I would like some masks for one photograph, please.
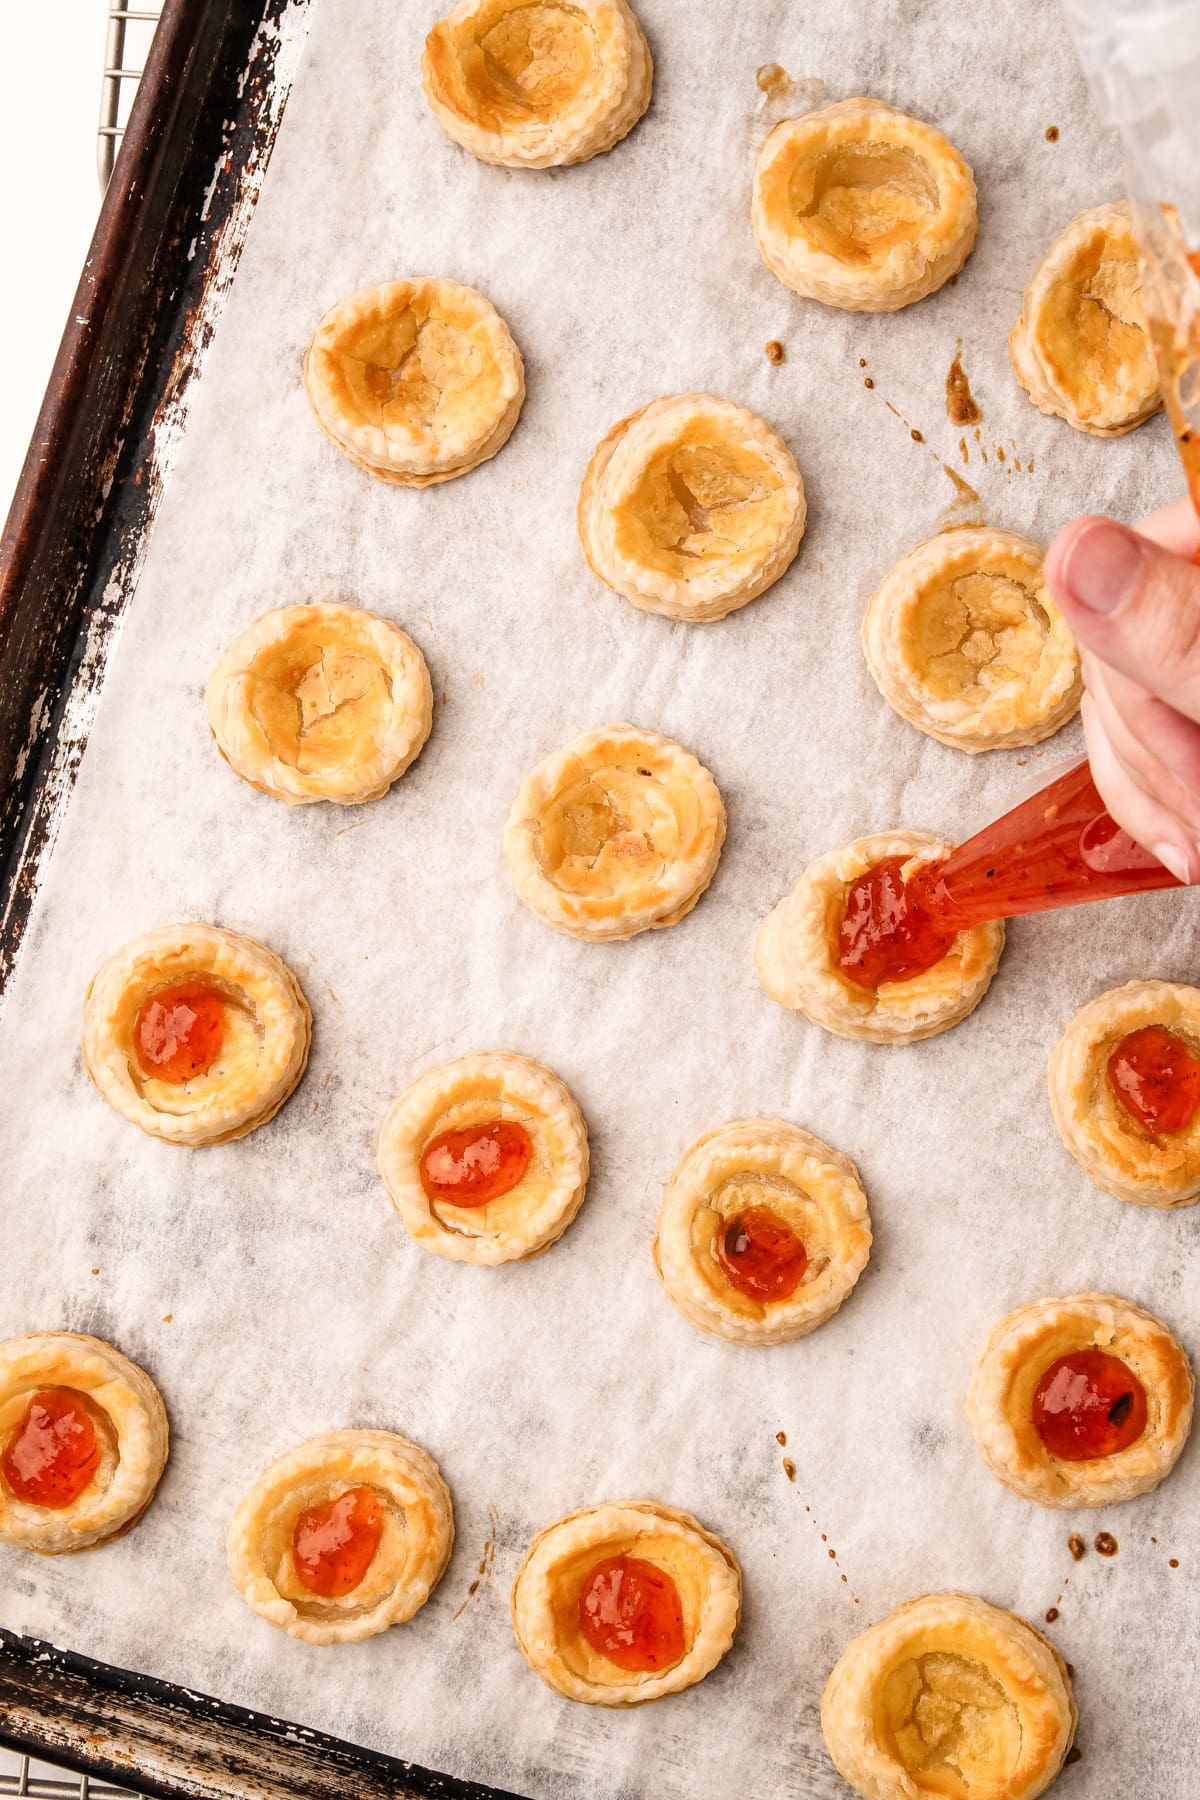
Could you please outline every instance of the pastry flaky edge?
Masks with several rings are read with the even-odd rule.
[[[692,753],[663,735],[624,722],[585,734],[538,764],[525,780],[512,806],[504,831],[504,853],[519,895],[535,914],[556,930],[586,941],[623,941],[643,931],[673,926],[691,911],[714,878],[726,832],[726,810],[713,776]],[[602,773],[605,755],[642,757],[656,776],[667,776],[690,789],[698,814],[695,841],[673,858],[663,877],[639,906],[617,903],[610,898],[572,895],[558,888],[543,872],[535,851],[545,811],[572,776],[582,769]]]
[[[1200,989],[1176,983],[1151,980],[1133,982],[1095,997],[1075,1014],[1051,1055],[1046,1075],[1052,1115],[1063,1143],[1088,1176],[1108,1193],[1136,1205],[1167,1209],[1188,1206],[1200,1199],[1200,1115],[1182,1132],[1156,1136],[1141,1128],[1114,1096],[1107,1078],[1107,1059],[1123,1037],[1135,1030],[1157,1024],[1177,1033],[1181,1028],[1200,1041]]]
[[[167,1460],[169,1440],[168,1420],[161,1395],[149,1375],[109,1343],[88,1334],[43,1331],[0,1342],[0,1412],[15,1411],[0,1436],[3,1443],[15,1429],[32,1394],[46,1388],[73,1388],[106,1416],[116,1446],[104,1441],[99,1474],[107,1477],[97,1493],[96,1477],[70,1507],[47,1509],[16,1499],[0,1475],[0,1541],[45,1555],[60,1555],[100,1547],[134,1528],[152,1501]]]
[[[1112,1294],[1087,1294],[1032,1302],[1003,1317],[992,1329],[973,1369],[965,1409],[982,1460],[1001,1483],[1023,1498],[1043,1506],[1062,1509],[1094,1508],[1124,1501],[1153,1490],[1170,1472],[1188,1437],[1193,1416],[1194,1378],[1186,1353],[1166,1325],[1142,1308]],[[1147,1426],[1131,1446],[1109,1457],[1073,1462],[1055,1458],[1041,1441],[1032,1420],[1032,1396],[1043,1373],[1054,1362],[1075,1350],[1096,1348],[1121,1359],[1141,1382],[1147,1398]]]
[[[311,1011],[294,975],[276,954],[249,937],[206,923],[186,922],[154,930],[124,945],[102,965],[90,983],[84,1000],[82,1048],[84,1066],[90,1080],[113,1110],[151,1136],[173,1145],[200,1147],[238,1139],[271,1119],[293,1092],[304,1072],[311,1042]],[[153,991],[195,977],[209,977],[243,995],[253,1008],[262,1035],[263,1055],[252,1082],[242,1079],[233,1093],[218,1090],[210,1101],[189,1115],[161,1112],[140,1095],[130,1072],[133,1027],[142,1000]]]
[[[688,1150],[664,1192],[653,1248],[654,1263],[669,1299],[687,1321],[700,1330],[732,1343],[760,1346],[788,1343],[807,1334],[832,1317],[851,1293],[868,1261],[872,1237],[867,1198],[852,1160],[801,1128],[779,1119],[734,1120],[705,1134]],[[742,1173],[777,1178],[798,1189],[820,1218],[820,1243],[801,1234],[811,1263],[795,1294],[777,1302],[758,1302],[705,1278],[698,1260],[709,1253],[694,1242],[693,1225],[715,1189]],[[814,1271],[818,1250],[826,1255],[824,1265]]]
[[[1067,1666],[1055,1646],[1027,1620],[975,1596],[953,1592],[918,1596],[850,1642],[833,1668],[821,1699],[821,1725],[827,1748],[839,1773],[864,1800],[916,1800],[930,1789],[917,1785],[883,1740],[878,1724],[880,1690],[891,1669],[913,1657],[942,1650],[982,1662],[1020,1716],[1022,1761],[1005,1788],[989,1787],[987,1793],[1009,1800],[1034,1800],[1053,1783],[1073,1742],[1078,1716]]]
[[[890,313],[932,294],[961,269],[975,242],[977,225],[976,190],[972,170],[948,139],[939,130],[877,99],[856,96],[777,124],[760,148],[754,175],[752,221],[757,244],[767,266],[790,290],[842,310]],[[830,149],[877,142],[913,152],[929,169],[937,187],[939,208],[915,242],[895,244],[884,262],[871,269],[851,266],[826,252],[815,249],[789,227],[793,214],[789,191],[790,176],[801,156],[812,160]]]
[[[1078,412],[1056,378],[1052,360],[1038,337],[1039,312],[1058,283],[1067,282],[1078,253],[1097,235],[1107,236],[1112,229],[1131,230],[1128,203],[1123,202],[1088,208],[1075,216],[1043,255],[1024,293],[1021,313],[1009,333],[1008,343],[1013,372],[1035,406],[1045,414],[1062,419],[1077,430],[1106,439],[1126,434],[1162,409],[1163,399],[1156,377],[1153,385],[1136,404],[1113,405],[1086,418]],[[1155,363],[1148,344],[1151,368]]]
[[[380,798],[417,758],[432,728],[433,692],[426,662],[412,639],[395,624],[364,609],[343,603],[322,602],[274,609],[263,614],[228,645],[215,667],[206,688],[206,704],[211,732],[222,757],[239,777],[261,792],[292,805],[326,801],[353,806]],[[262,653],[284,645],[296,626],[326,625],[335,644],[339,626],[350,626],[377,656],[391,693],[391,722],[384,737],[356,747],[351,763],[325,775],[308,774],[276,756],[250,702],[255,663]]]
[[[489,1266],[532,1257],[553,1245],[574,1219],[585,1197],[589,1168],[589,1147],[585,1120],[571,1092],[558,1076],[533,1060],[506,1051],[471,1054],[426,1071],[395,1100],[385,1119],[377,1145],[377,1166],[385,1188],[409,1235],[423,1248],[448,1259]],[[498,1208],[502,1222],[493,1230],[474,1230],[464,1222],[460,1229],[442,1223],[420,1180],[420,1154],[448,1110],[464,1102],[480,1084],[498,1101],[535,1117],[544,1150],[555,1171],[552,1186],[530,1212],[520,1209],[520,1188],[473,1213],[476,1218]]]
[[[656,399],[614,426],[598,445],[585,471],[577,507],[577,529],[587,565],[600,580],[639,608],[683,621],[717,621],[762,594],[784,574],[797,554],[806,523],[806,499],[802,477],[788,446],[764,420],[746,408],[698,392]],[[617,551],[614,508],[633,491],[650,461],[671,447],[681,431],[700,419],[711,424],[712,436],[755,448],[779,478],[790,505],[784,527],[751,559],[746,569],[731,580],[727,567],[690,583],[633,561]]]
[[[339,1430],[305,1441],[277,1460],[257,1478],[238,1505],[227,1532],[227,1558],[230,1577],[251,1610],[290,1637],[318,1646],[360,1641],[410,1619],[427,1600],[445,1572],[454,1542],[454,1521],[450,1492],[433,1458],[419,1446],[398,1434],[380,1430]],[[367,1485],[404,1517],[395,1538],[404,1548],[404,1563],[391,1589],[366,1610],[355,1606],[353,1593],[337,1598],[313,1595],[297,1604],[280,1592],[265,1562],[263,1539],[267,1531],[284,1532],[290,1557],[290,1537],[297,1517],[325,1485],[342,1490]],[[296,1501],[298,1487],[309,1496]]]
[[[325,312],[304,357],[303,376],[304,390],[320,429],[349,460],[379,480],[420,489],[466,475],[496,454],[507,441],[516,424],[526,395],[522,356],[504,319],[484,296],[470,287],[443,279],[426,277],[384,283],[354,291]],[[384,430],[367,422],[339,396],[340,383],[326,356],[347,328],[393,309],[405,310],[415,301],[458,304],[473,312],[502,376],[500,403],[475,434],[448,436],[434,448],[413,442],[392,444]]]
[[[816,859],[760,926],[755,943],[755,961],[761,984],[769,996],[838,1036],[881,1043],[907,1044],[931,1037],[959,1023],[980,1003],[996,971],[1004,943],[1004,922],[994,921],[959,932],[945,957],[925,973],[871,990],[848,979],[836,965],[835,947],[848,887],[879,862],[897,855],[911,855],[906,880],[921,864],[947,857],[952,847],[930,834],[900,830],[865,837]]]
[[[1016,533],[980,526],[941,533],[908,552],[886,576],[869,601],[860,631],[867,667],[882,695],[902,719],[944,744],[973,754],[991,749],[1034,745],[1059,730],[1078,710],[1084,689],[1074,637],[1045,586],[1042,548]],[[943,698],[929,692],[914,661],[911,622],[924,595],[942,584],[1004,564],[1020,564],[1026,575],[1021,581],[1048,619],[1048,630],[1036,668],[1026,669],[976,706],[961,695]]]
[[[490,129],[475,119],[456,44],[456,34],[487,6],[487,0],[463,0],[429,31],[421,61],[422,84],[427,102],[447,136],[481,160],[511,168],[543,169],[583,162],[610,149],[630,132],[649,106],[653,83],[653,62],[641,25],[626,0],[573,0],[573,11],[584,16],[595,35],[602,75],[550,118],[531,119],[526,126]]]
[[[573,1512],[544,1529],[534,1539],[514,1581],[511,1598],[512,1627],[522,1655],[542,1681],[563,1698],[587,1704],[626,1709],[688,1688],[709,1674],[730,1648],[741,1620],[742,1570],[731,1548],[688,1513],[655,1502],[631,1501],[602,1504]],[[566,1664],[556,1627],[556,1580],[566,1563],[573,1581],[580,1562],[592,1553],[596,1562],[608,1555],[637,1555],[639,1539],[659,1532],[673,1539],[708,1572],[696,1619],[692,1621],[691,1642],[680,1662],[659,1674],[635,1674],[612,1665],[612,1681],[591,1679]],[[566,1601],[572,1621],[576,1615],[577,1597],[571,1594]]]

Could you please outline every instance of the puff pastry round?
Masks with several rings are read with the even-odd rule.
[[[580,1109],[562,1079],[534,1061],[505,1051],[468,1055],[425,1072],[400,1095],[389,1110],[379,1138],[377,1160],[383,1183],[409,1234],[424,1248],[449,1259],[491,1265],[531,1257],[556,1242],[574,1218],[585,1195],[589,1164],[588,1135]],[[515,1122],[528,1135],[530,1155],[517,1186],[482,1205],[462,1206],[427,1192],[421,1177],[422,1154],[440,1134],[490,1126],[501,1120]]]
[[[1200,989],[1162,981],[1137,981],[1098,996],[1077,1012],[1052,1054],[1048,1068],[1048,1087],[1054,1120],[1064,1144],[1092,1180],[1115,1196],[1139,1205],[1167,1208],[1191,1205],[1200,1195],[1200,1114],[1180,1131],[1153,1133],[1118,1100],[1107,1074],[1108,1059],[1128,1033],[1158,1025],[1184,1041],[1193,1055],[1200,1059]]]
[[[575,937],[590,940],[626,939],[646,929],[672,926],[693,908],[714,875],[726,829],[725,808],[713,778],[691,753],[666,737],[622,723],[584,735],[537,766],[522,785],[505,825],[504,852],[520,896],[548,925]]]
[[[894,567],[870,599],[862,627],[862,643],[868,667],[883,696],[901,717],[941,742],[973,753],[994,748],[1033,745],[1059,729],[1078,709],[1083,689],[1074,638],[1046,587],[1041,548],[1014,533],[983,527],[946,531],[913,549]]]
[[[227,647],[208,682],[206,700],[210,726],[221,754],[239,776],[263,792],[294,805],[326,800],[350,806],[379,798],[415,759],[428,737],[432,722],[432,687],[425,661],[413,641],[393,623],[355,606],[325,602],[269,610]]]
[[[507,326],[491,304],[475,290],[447,280],[413,278],[361,289],[335,304],[322,318],[304,361],[304,386],[318,423],[339,449],[370,474],[395,484],[422,487],[463,475],[497,453],[514,429],[525,394],[523,362]]]
[[[976,191],[971,169],[946,137],[930,126],[878,100],[858,96],[777,124],[757,156],[751,216],[759,249],[770,270],[791,290],[834,307],[861,312],[891,312],[930,295],[960,269],[975,243]]]
[[[579,163],[611,148],[631,130],[650,104],[653,62],[638,20],[623,0],[462,0],[428,35],[422,60],[423,86],[428,103],[447,135],[483,161],[515,168],[542,168]]]
[[[782,576],[796,555],[805,525],[806,503],[801,475],[787,446],[764,421],[746,409],[707,395],[691,393],[654,401],[614,427],[597,448],[585,473],[578,504],[578,529],[587,563],[600,579],[640,608],[686,621],[717,620],[760,594]]]
[[[95,974],[85,996],[82,1045],[84,1064],[91,1081],[114,1110],[148,1134],[172,1144],[202,1146],[239,1138],[272,1118],[298,1084],[307,1061],[311,1035],[311,1012],[294,976],[277,955],[252,939],[212,925],[190,922],[159,928],[121,947]],[[147,1002],[193,983],[219,996],[221,1040],[216,1060],[203,1072],[183,1081],[162,1079],[141,1062],[136,1039],[139,1016]]]
[[[1146,1311],[1116,1296],[1087,1294],[1032,1302],[1001,1319],[990,1333],[971,1375],[966,1410],[980,1455],[991,1472],[1014,1493],[1043,1506],[1066,1509],[1093,1508],[1127,1500],[1154,1489],[1173,1468],[1191,1429],[1194,1383],[1187,1356],[1168,1328]],[[1033,1397],[1043,1375],[1059,1359],[1081,1350],[1099,1350],[1122,1361],[1140,1382],[1146,1397],[1146,1427],[1133,1443],[1114,1454],[1083,1460],[1066,1460],[1050,1453],[1033,1423]]]
[[[253,1611],[291,1637],[321,1646],[364,1640],[414,1616],[441,1579],[455,1537],[450,1494],[434,1460],[423,1449],[399,1435],[381,1430],[342,1430],[309,1439],[278,1459],[255,1481],[232,1516],[227,1539],[228,1566],[234,1584]],[[293,1541],[298,1519],[310,1508],[328,1504],[354,1488],[369,1488],[380,1506],[378,1543],[363,1576],[348,1593],[325,1595],[312,1592],[297,1573]]]
[[[610,1503],[577,1511],[549,1526],[534,1539],[512,1589],[512,1620],[518,1645],[533,1671],[553,1690],[567,1699],[595,1705],[626,1708],[686,1689],[707,1675],[730,1648],[740,1620],[742,1582],[740,1567],[730,1548],[687,1513],[651,1502]],[[580,1591],[596,1564],[607,1558],[625,1556],[651,1563],[673,1580],[681,1602],[683,1651],[680,1659],[667,1669],[639,1671],[622,1668],[592,1646],[579,1628]]]
[[[848,1157],[799,1128],[781,1120],[755,1119],[729,1123],[704,1135],[689,1149],[664,1192],[654,1246],[654,1260],[668,1297],[688,1321],[702,1331],[734,1343],[762,1345],[788,1343],[815,1329],[839,1309],[867,1264],[872,1237],[867,1201],[855,1166]],[[805,1261],[799,1284],[783,1297],[762,1297],[741,1290],[727,1277],[718,1253],[724,1233],[753,1210],[764,1211],[787,1226],[804,1247]]]
[[[93,1428],[99,1453],[93,1476],[67,1506],[50,1506],[34,1503],[14,1491],[0,1466],[0,1541],[44,1554],[63,1554],[97,1547],[133,1528],[151,1502],[168,1456],[168,1423],[161,1396],[148,1374],[109,1344],[90,1335],[65,1333],[34,1333],[0,1343],[0,1451],[5,1453],[24,1423],[32,1401],[49,1390],[68,1390],[75,1405],[84,1409]]]
[[[861,839],[815,860],[759,927],[754,958],[762,986],[771,998],[792,1009],[803,1011],[812,1021],[839,1036],[882,1043],[911,1043],[937,1034],[960,1022],[979,1004],[995,973],[1004,944],[1003,921],[991,922],[959,932],[945,956],[929,970],[905,980],[883,983],[876,989],[865,988],[844,975],[837,963],[837,938],[850,886],[882,860],[911,853],[911,869],[949,855],[951,846],[928,834],[898,830]]]
[[[821,1721],[828,1751],[841,1776],[866,1800],[918,1800],[921,1795],[938,1795],[944,1800],[1033,1800],[1053,1783],[1071,1746],[1078,1716],[1066,1665],[1054,1646],[1026,1620],[968,1594],[927,1594],[906,1603],[851,1642],[832,1670],[822,1698]]]
[[[1128,432],[1161,408],[1162,400],[1155,359],[1147,331],[1141,295],[1141,271],[1127,203],[1095,207],[1078,214],[1049,248],[1026,289],[1021,314],[1009,335],[1010,356],[1016,376],[1038,409],[1092,435],[1111,437]]]

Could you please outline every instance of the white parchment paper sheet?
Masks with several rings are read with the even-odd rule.
[[[1011,376],[1004,340],[1037,257],[1074,212],[1120,192],[1116,148],[1098,132],[1054,6],[881,0],[847,6],[639,0],[658,67],[652,111],[616,152],[562,173],[512,173],[479,164],[445,139],[421,100],[417,60],[434,5],[315,0],[310,41],[20,969],[0,1046],[5,1213],[0,1334],[66,1326],[108,1336],[155,1373],[172,1414],[173,1451],[159,1499],[134,1534],[95,1555],[46,1563],[0,1548],[1,1616],[13,1628],[542,1800],[835,1796],[816,1713],[827,1671],[850,1636],[921,1590],[965,1587],[1037,1619],[1057,1601],[1055,1639],[1076,1668],[1084,1759],[1061,1789],[1094,1800],[1181,1800],[1195,1794],[1196,1452],[1154,1497],[1079,1518],[1030,1507],[1002,1489],[977,1461],[961,1409],[973,1356],[1000,1313],[1044,1294],[1113,1289],[1155,1309],[1198,1348],[1197,1216],[1122,1206],[1090,1185],[1057,1141],[1043,1088],[1046,1056],[1078,1004],[1127,978],[1194,976],[1195,901],[1170,895],[1015,924],[993,991],[965,1025],[914,1049],[839,1042],[765,999],[751,965],[755,925],[815,853],[896,823],[960,834],[992,815],[1039,764],[1034,752],[966,758],[900,723],[870,685],[857,642],[864,600],[895,558],[947,521],[974,513],[1042,539],[1086,508],[1134,519],[1181,487],[1164,422],[1098,443],[1036,413]],[[980,244],[957,283],[898,316],[855,318],[792,297],[759,262],[747,216],[753,153],[776,115],[754,74],[772,60],[834,97],[873,93],[940,124],[976,168]],[[243,1142],[192,1154],[142,1138],[89,1090],[76,1047],[83,990],[100,959],[142,930],[181,916],[211,919],[262,938],[298,970],[316,1014],[310,1071],[281,1116]],[[794,447],[809,490],[810,524],[797,564],[770,594],[720,625],[685,627],[634,610],[588,575],[574,534],[575,493],[591,449],[612,423],[657,394],[705,389],[760,410]],[[662,1185],[697,1134],[753,1113],[793,1119],[857,1158],[871,1198],[876,1248],[857,1292],[835,1320],[798,1345],[753,1353],[701,1338],[665,1302],[648,1253]],[[262,1466],[304,1436],[345,1425],[397,1427],[431,1449],[454,1491],[459,1544],[440,1590],[411,1624],[356,1647],[320,1651],[291,1642],[249,1614],[226,1577],[223,1543],[231,1508]],[[508,1585],[533,1533],[580,1504],[643,1495],[690,1509],[732,1544],[745,1567],[745,1623],[725,1664],[685,1696],[618,1716],[558,1700],[525,1668],[508,1626]],[[626,718],[674,735],[711,766],[729,806],[730,832],[713,888],[685,923],[621,946],[586,946],[555,935],[518,904],[500,854],[503,818],[527,768],[584,729]],[[267,606],[322,597],[354,600],[400,621],[426,652],[439,698],[431,743],[391,796],[358,812],[276,805],[233,778],[210,744],[201,689],[224,643]],[[529,399],[511,444],[468,478],[418,493],[370,481],[321,437],[300,390],[301,354],[323,309],[357,285],[410,273],[444,273],[482,288],[509,321],[527,359]],[[558,1247],[528,1266],[480,1271],[423,1255],[407,1239],[374,1174],[374,1135],[393,1094],[429,1064],[482,1047],[533,1054],[568,1080],[592,1127],[593,1175],[585,1208]],[[985,419],[979,438],[946,422],[942,387],[957,339]],[[1071,1564],[1065,1539],[1072,1528],[1115,1533],[1120,1554]],[[961,509],[937,456],[978,489],[980,508]],[[1079,749],[1074,726],[1040,754],[1043,768]],[[470,1592],[495,1519],[495,1573]]]

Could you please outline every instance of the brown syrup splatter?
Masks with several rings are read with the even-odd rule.
[[[167,1313],[169,1314],[163,1315],[162,1322],[167,1323],[173,1323],[173,1313]]]
[[[1086,1545],[1082,1535],[1073,1532],[1068,1539],[1068,1549],[1074,1561],[1079,1562],[1086,1553]]]
[[[787,1443],[787,1437],[785,1432],[781,1430],[776,1435],[776,1441],[780,1447],[786,1447]]]
[[[756,83],[761,92],[770,97],[781,97],[790,91],[793,85],[792,80],[786,69],[777,63],[767,63],[759,67],[756,74]]]
[[[998,444],[995,448],[998,460],[1003,464],[1006,460],[1006,453],[1003,446]]]
[[[784,1457],[782,1465],[785,1475],[790,1482],[794,1482],[795,1476],[795,1467],[794,1462]]]
[[[913,441],[919,444],[924,443],[924,438],[921,432],[915,428],[910,428],[910,435]]]
[[[860,357],[859,362],[859,367],[864,369],[867,365],[866,359]]]
[[[970,425],[978,423],[982,416],[981,411],[972,394],[967,376],[961,364],[961,339],[956,348],[956,353],[945,380],[945,396],[947,415],[951,423],[959,425]]]
[[[1045,1621],[1052,1624],[1057,1621],[1060,1615],[1057,1607],[1053,1606],[1045,1612]]]
[[[885,399],[885,405],[907,430],[912,441],[928,448],[930,454],[952,483],[956,496],[950,505],[955,509],[965,506],[978,506],[982,503],[976,490],[959,476],[932,447],[927,445],[923,435],[890,401]],[[869,377],[865,378],[865,385],[874,386]]]
[[[1179,1566],[1179,1560],[1175,1558],[1171,1558],[1169,1561],[1169,1567],[1176,1570]]]
[[[488,1504],[488,1530],[478,1568],[477,1577],[470,1584],[466,1596],[453,1616],[456,1621],[480,1591],[486,1589],[493,1571],[499,1522],[499,1513],[494,1505]]]
[[[1102,1532],[1097,1534],[1094,1541],[1094,1547],[1097,1553],[1106,1557],[1113,1557],[1117,1552],[1119,1547],[1118,1542],[1113,1535],[1107,1532]]]
[[[868,389],[873,389],[875,385],[873,379],[869,377],[864,377],[863,385]]]
[[[960,452],[964,463],[969,463],[969,450],[967,445],[965,435],[959,439]]]
[[[1055,125],[1049,125],[1045,131],[1045,139],[1049,142],[1056,142],[1059,138],[1059,128]]]
[[[764,352],[768,360],[772,365],[777,366],[783,363],[786,357],[785,348],[779,340],[773,339],[768,341],[764,347]]]

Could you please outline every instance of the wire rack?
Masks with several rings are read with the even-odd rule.
[[[29,1796],[31,1800],[118,1800],[136,1800],[128,1791],[90,1778],[86,1775],[73,1774],[30,1759],[26,1756],[0,1747],[0,1796]]]
[[[143,0],[136,6],[125,5],[122,0],[109,0],[107,34],[101,92],[100,117],[97,135],[97,168],[102,192],[107,188],[154,29],[159,20],[165,0]],[[0,1786],[0,1794],[23,1791]],[[131,55],[139,66],[129,66]]]

